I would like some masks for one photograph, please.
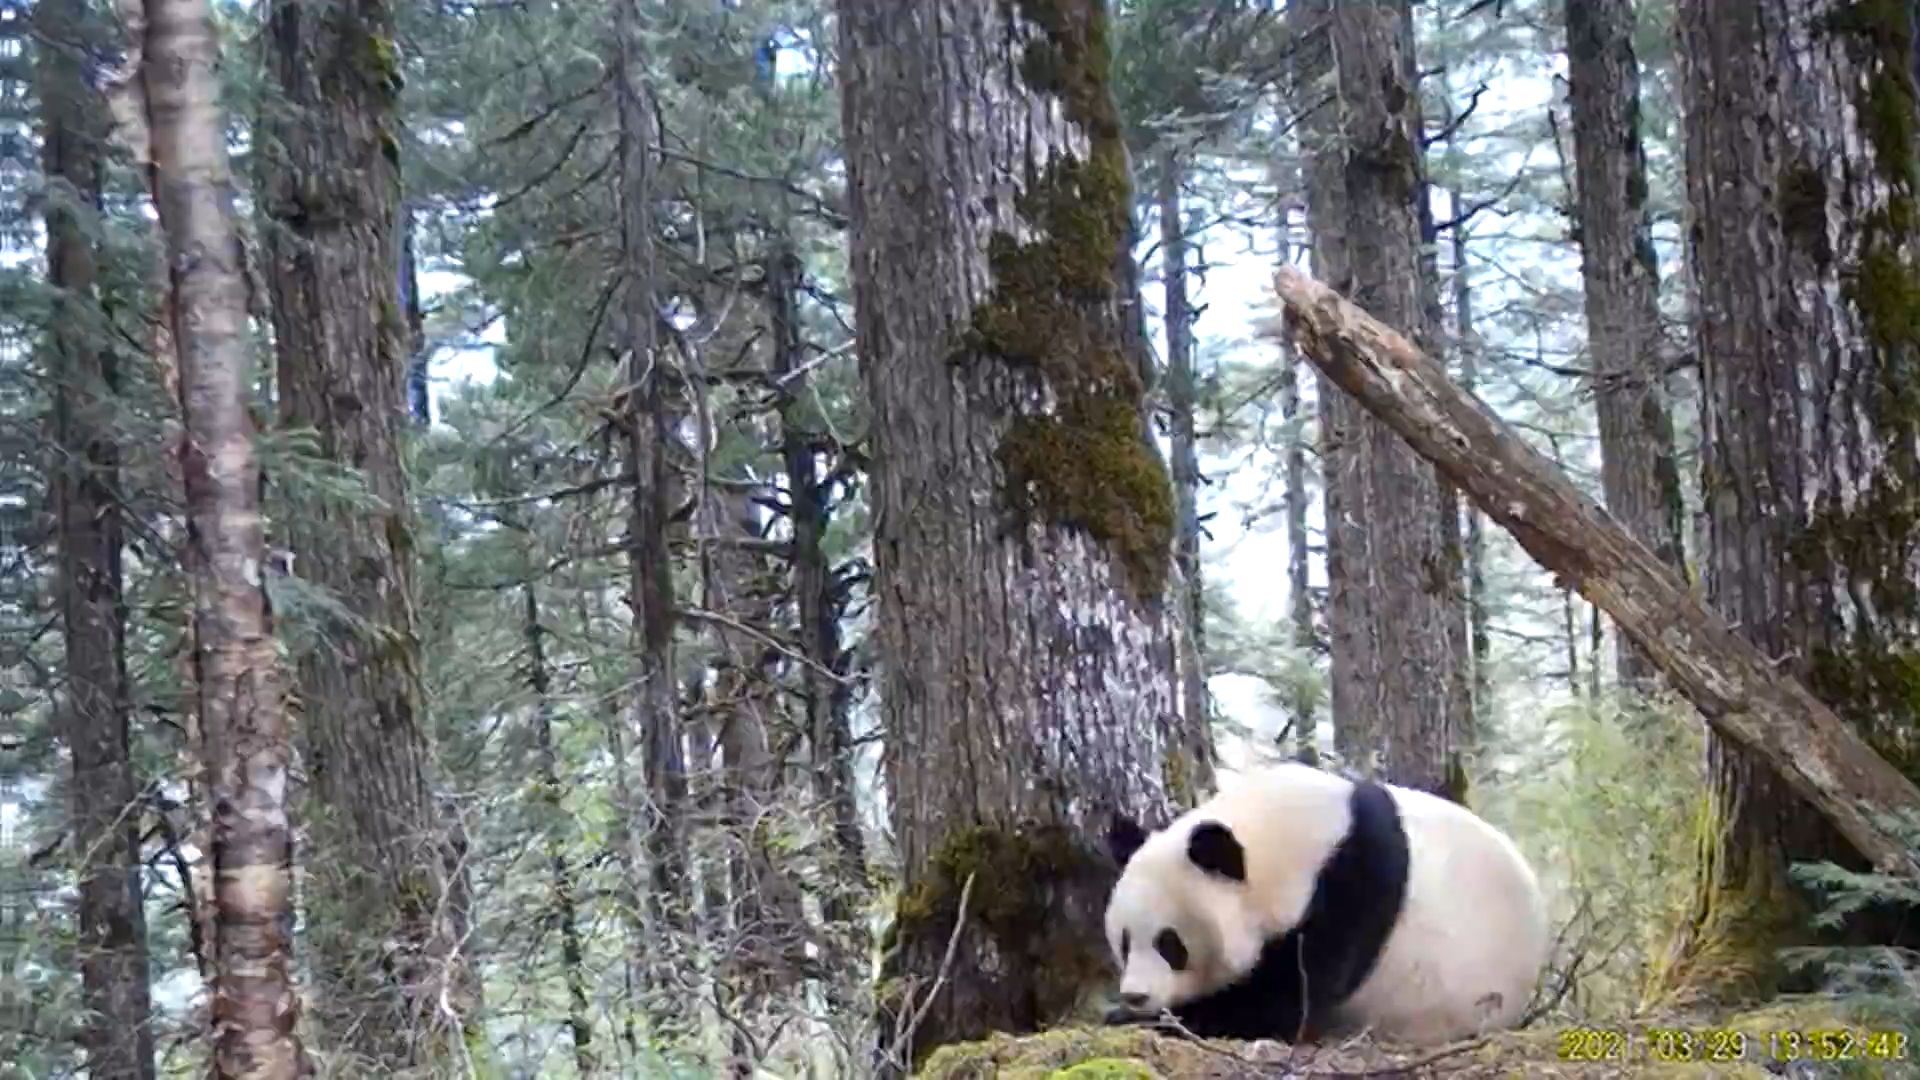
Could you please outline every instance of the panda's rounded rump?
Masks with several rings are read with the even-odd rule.
[[[1391,787],[1410,853],[1405,905],[1372,974],[1348,1001],[1348,1011],[1382,1032],[1412,1042],[1437,1042],[1510,1026],[1520,1019],[1529,1003],[1551,944],[1545,900],[1532,867],[1507,835],[1465,807],[1423,791]]]

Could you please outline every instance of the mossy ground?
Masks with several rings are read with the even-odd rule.
[[[917,1075],[925,1080],[1187,1080],[1239,1077],[1392,1075],[1398,1077],[1520,1078],[1527,1077],[1763,1078],[1786,1071],[1773,1053],[1774,1033],[1794,1031],[1873,1030],[1873,1026],[1829,999],[1802,999],[1726,1016],[1678,1015],[1620,1023],[1559,1024],[1548,1022],[1443,1047],[1410,1049],[1359,1038],[1336,1044],[1293,1048],[1281,1043],[1192,1042],[1135,1028],[1066,1028],[1018,1038],[1004,1035],[941,1048]],[[1663,1028],[1701,1033],[1739,1031],[1747,1040],[1737,1060],[1692,1062],[1668,1060],[1676,1050],[1654,1051],[1652,1033]],[[1791,1074],[1827,1077],[1911,1077],[1920,1074],[1920,1032],[1907,1032],[1906,1061],[1864,1060],[1817,1062],[1814,1071]],[[1581,1031],[1620,1032],[1633,1037],[1624,1057],[1598,1061],[1570,1061],[1567,1052]],[[1714,1040],[1732,1049],[1732,1040]]]

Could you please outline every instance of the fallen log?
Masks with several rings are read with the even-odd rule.
[[[1677,575],[1480,401],[1459,388],[1411,342],[1330,288],[1289,267],[1281,268],[1274,287],[1285,308],[1281,325],[1266,324],[1265,333],[1287,333],[1309,361],[1429,460],[1538,561],[1606,613],[1724,738],[1763,757],[1789,785],[1825,815],[1860,853],[1884,871],[1920,878],[1920,854],[1882,825],[1881,814],[1904,811],[1920,816],[1920,791],[1795,679],[1779,673],[1764,655],[1703,603]]]

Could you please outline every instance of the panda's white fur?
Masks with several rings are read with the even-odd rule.
[[[1342,934],[1358,934],[1335,969],[1357,973],[1333,1003],[1305,988],[1318,1020],[1314,1036],[1361,1028],[1400,1043],[1435,1043],[1513,1025],[1529,1003],[1550,947],[1546,907],[1537,879],[1521,853],[1504,834],[1459,804],[1416,790],[1380,784],[1361,794],[1353,782],[1304,764],[1289,763],[1242,774],[1209,800],[1123,853],[1127,843],[1115,841],[1125,868],[1107,906],[1106,932],[1123,968],[1119,992],[1134,1015],[1170,1009],[1227,1036],[1295,1038],[1294,1031],[1267,1030],[1277,1016],[1294,1017],[1285,1007],[1270,1011],[1268,1003],[1299,993],[1290,968],[1307,966],[1302,953],[1280,962],[1276,950],[1307,915],[1317,887],[1329,891],[1315,924],[1323,946]],[[1241,881],[1195,865],[1194,829],[1207,823],[1223,826],[1244,856]],[[1373,861],[1353,862],[1351,844],[1338,882],[1322,881],[1321,868],[1357,827],[1381,854]],[[1176,971],[1154,940],[1170,928],[1178,937],[1172,948],[1183,969]],[[1349,924],[1347,912],[1372,909],[1373,933]],[[1402,871],[1406,889],[1396,912],[1391,897]],[[1302,1026],[1308,1010],[1296,1004]]]

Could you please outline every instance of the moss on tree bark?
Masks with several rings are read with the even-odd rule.
[[[1821,3],[1775,0],[1712,13],[1688,11],[1681,21],[1689,117],[1687,167],[1695,220],[1691,257],[1701,291],[1698,321],[1704,378],[1703,489],[1712,515],[1703,559],[1708,595],[1742,632],[1797,677],[1909,780],[1920,776],[1914,738],[1920,710],[1920,492],[1914,484],[1920,422],[1920,275],[1916,275],[1916,181],[1912,11],[1896,0]],[[1828,860],[1859,866],[1857,853],[1756,758],[1715,739],[1710,744],[1715,805],[1703,822],[1701,873],[1695,909],[1654,989],[1661,994],[1749,999],[1788,985],[1773,953],[1781,945],[1900,939],[1901,931],[1876,914],[1854,920],[1836,940],[1815,932],[1806,919],[1815,900],[1789,878],[1792,863]]]
[[[873,425],[880,696],[891,749],[885,766],[902,864],[901,900],[884,948],[881,1041],[913,1028],[907,1060],[953,1039],[1049,1025],[1107,980],[1108,958],[1097,927],[1114,874],[1099,841],[1110,810],[1163,818],[1204,779],[1205,750],[1180,716],[1166,588],[1174,518],[1169,476],[1148,436],[1128,245],[1131,229],[1125,150],[1107,88],[1106,12],[1100,0],[1005,0],[1000,4],[842,0],[840,9],[853,228],[852,273]],[[956,940],[960,893],[970,872],[976,886]],[[922,1020],[914,1021],[944,966],[948,974]]]

